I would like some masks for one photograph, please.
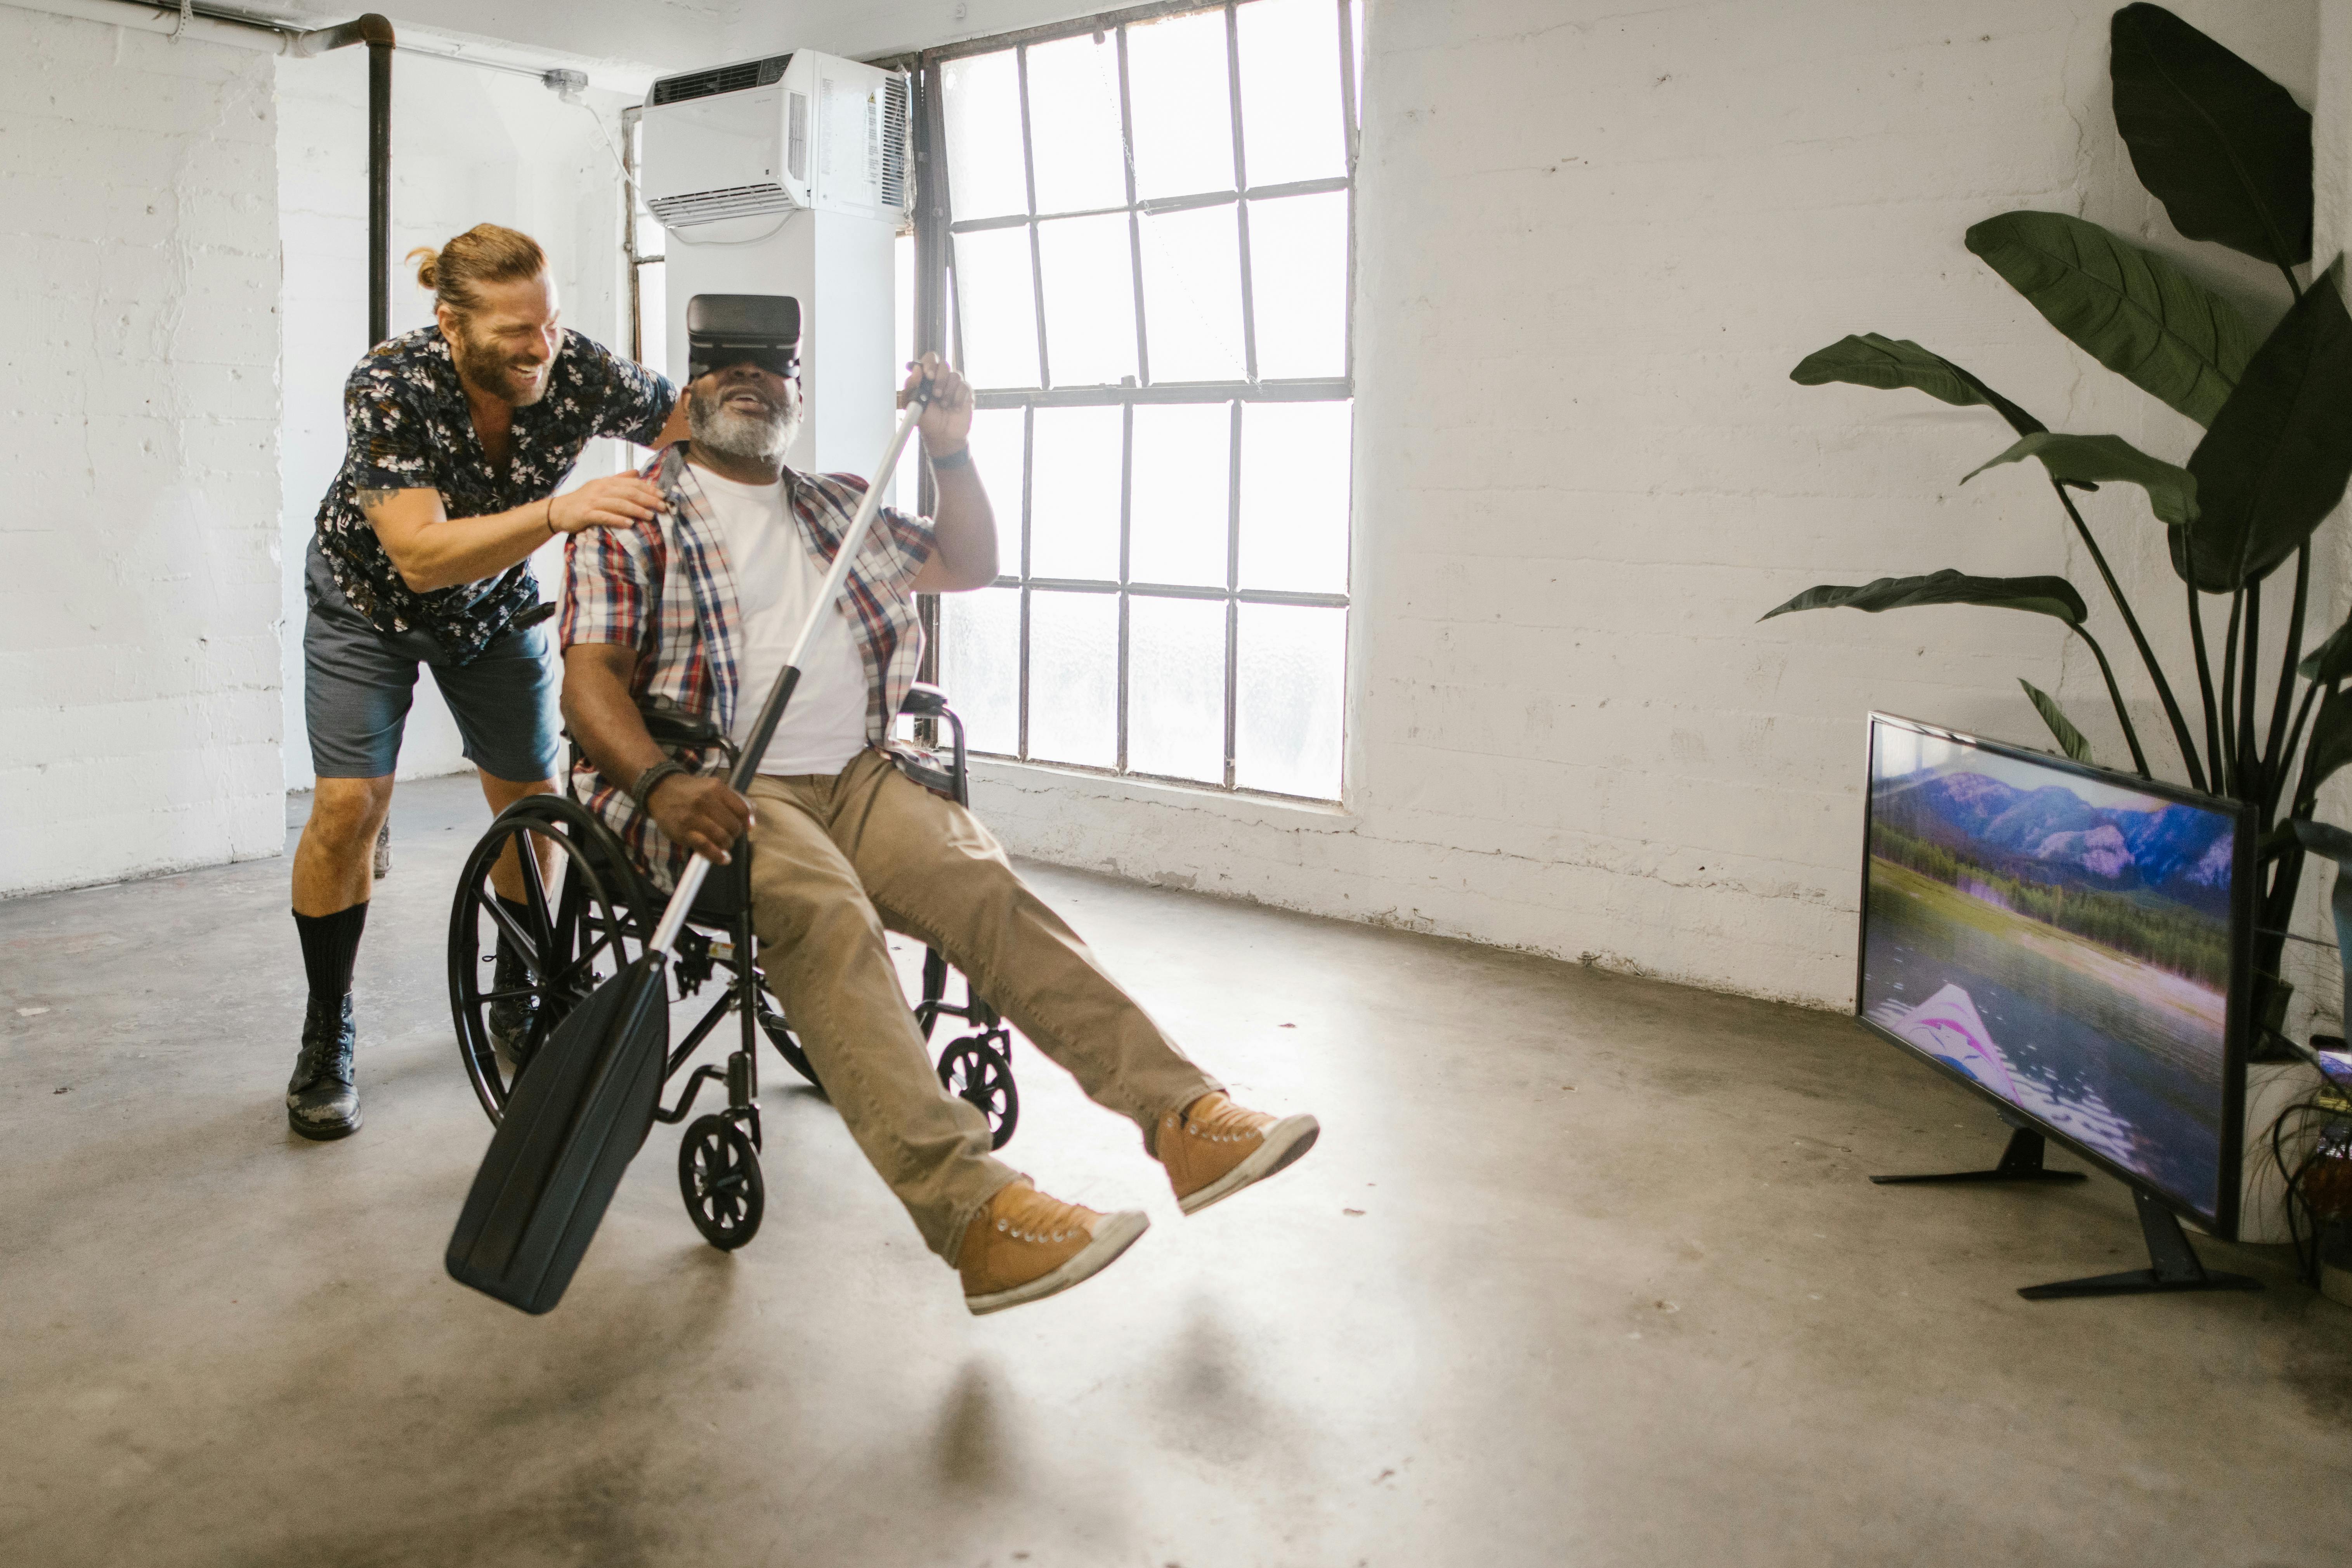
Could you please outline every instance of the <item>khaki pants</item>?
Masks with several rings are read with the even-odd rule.
[[[1018,1173],[991,1156],[989,1129],[979,1110],[943,1090],[885,943],[886,927],[937,946],[986,999],[1099,1103],[1136,1122],[1149,1149],[1158,1117],[1221,1087],[1183,1057],[1098,965],[1086,945],[1015,877],[999,843],[966,809],[906,779],[880,751],[867,749],[837,776],[759,776],[751,786],[753,910],[765,974],[805,1051],[861,1150],[906,1206],[928,1246],[952,1264],[970,1219]]]

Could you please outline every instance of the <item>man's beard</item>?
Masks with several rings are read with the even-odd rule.
[[[491,343],[476,340],[462,329],[449,342],[453,357],[463,380],[473,386],[494,395],[515,406],[529,406],[541,400],[551,384],[551,376],[542,374],[533,384],[527,373],[535,367],[542,373],[549,367],[546,361],[518,361]]]
[[[692,393],[688,405],[689,433],[695,445],[726,458],[764,465],[779,465],[799,432],[801,415],[798,398],[788,390],[782,404],[764,416],[725,407],[724,399],[734,388],[719,390],[706,389]]]

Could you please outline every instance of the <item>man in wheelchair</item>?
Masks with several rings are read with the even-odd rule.
[[[649,473],[668,505],[668,519],[576,536],[568,544],[562,712],[585,759],[573,785],[665,890],[694,851],[723,865],[748,850],[753,914],[765,973],[813,1067],[865,1154],[903,1203],[929,1247],[960,1271],[968,1306],[978,1314],[1043,1298],[1086,1279],[1115,1259],[1148,1226],[1142,1212],[1102,1214],[1050,1198],[993,1156],[984,1116],[942,1088],[884,941],[886,929],[913,935],[946,954],[980,993],[1101,1104],[1134,1121],[1188,1215],[1279,1170],[1307,1152],[1318,1132],[1312,1116],[1271,1117],[1235,1105],[1102,970],[1084,942],[1014,875],[999,843],[967,810],[899,771],[890,736],[921,656],[915,594],[977,590],[998,575],[994,517],[966,445],[973,398],[959,374],[929,355],[907,384],[932,384],[919,428],[940,496],[935,521],[886,509],[860,551],[845,592],[802,662],[802,677],[746,799],[726,787],[723,747],[664,751],[648,731],[644,709],[703,716],[734,742],[745,740],[865,490],[855,476],[801,474],[782,466],[801,410],[795,310],[778,313],[794,331],[722,343],[695,338],[688,392],[691,443],[667,448]]]

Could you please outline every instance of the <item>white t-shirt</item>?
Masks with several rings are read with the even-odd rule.
[[[739,747],[748,742],[762,705],[822,585],[827,570],[811,552],[798,521],[788,512],[782,482],[758,487],[729,480],[698,466],[693,476],[706,496],[737,586],[739,693],[731,738]],[[800,679],[757,772],[771,774],[836,774],[867,745],[868,679],[847,619],[836,605],[820,622],[803,662]]]

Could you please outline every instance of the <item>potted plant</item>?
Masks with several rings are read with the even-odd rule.
[[[2136,3],[2115,13],[2110,28],[2114,115],[2137,175],[2185,237],[2219,243],[2276,267],[2293,303],[2269,336],[2259,339],[2232,305],[2188,270],[2079,216],[2037,210],[2000,213],[1969,228],[1965,243],[2077,347],[2205,430],[2183,464],[2151,456],[2114,435],[2058,433],[1961,366],[1915,342],[1873,333],[1850,336],[1803,359],[1792,380],[1916,390],[1956,405],[1984,405],[2010,425],[2015,440],[1979,468],[2036,460],[2117,611],[2151,682],[2189,783],[2252,806],[2260,826],[2253,1011],[2264,1043],[2278,1047],[2289,992],[2279,963],[2307,850],[2293,824],[2312,815],[2319,787],[2352,758],[2352,620],[2303,658],[2314,533],[2342,498],[2352,471],[2352,316],[2346,310],[2341,259],[2306,287],[2294,272],[2312,259],[2312,119],[2284,89],[2225,47],[2160,6]],[[2090,635],[2084,595],[2063,576],[1980,577],[1948,569],[1928,574],[1811,588],[1768,612],[1965,604],[2053,616],[2084,639],[2096,659],[2137,772],[2148,777],[2149,763],[2105,649]],[[2070,490],[2135,485],[2166,531],[2195,662],[2193,689],[2169,678]],[[2049,694],[2021,679],[2027,696],[2067,755],[2089,761],[2090,745]],[[2264,616],[2286,616],[2285,656],[2273,678],[2258,658]],[[2208,628],[2222,628],[2217,657]]]

